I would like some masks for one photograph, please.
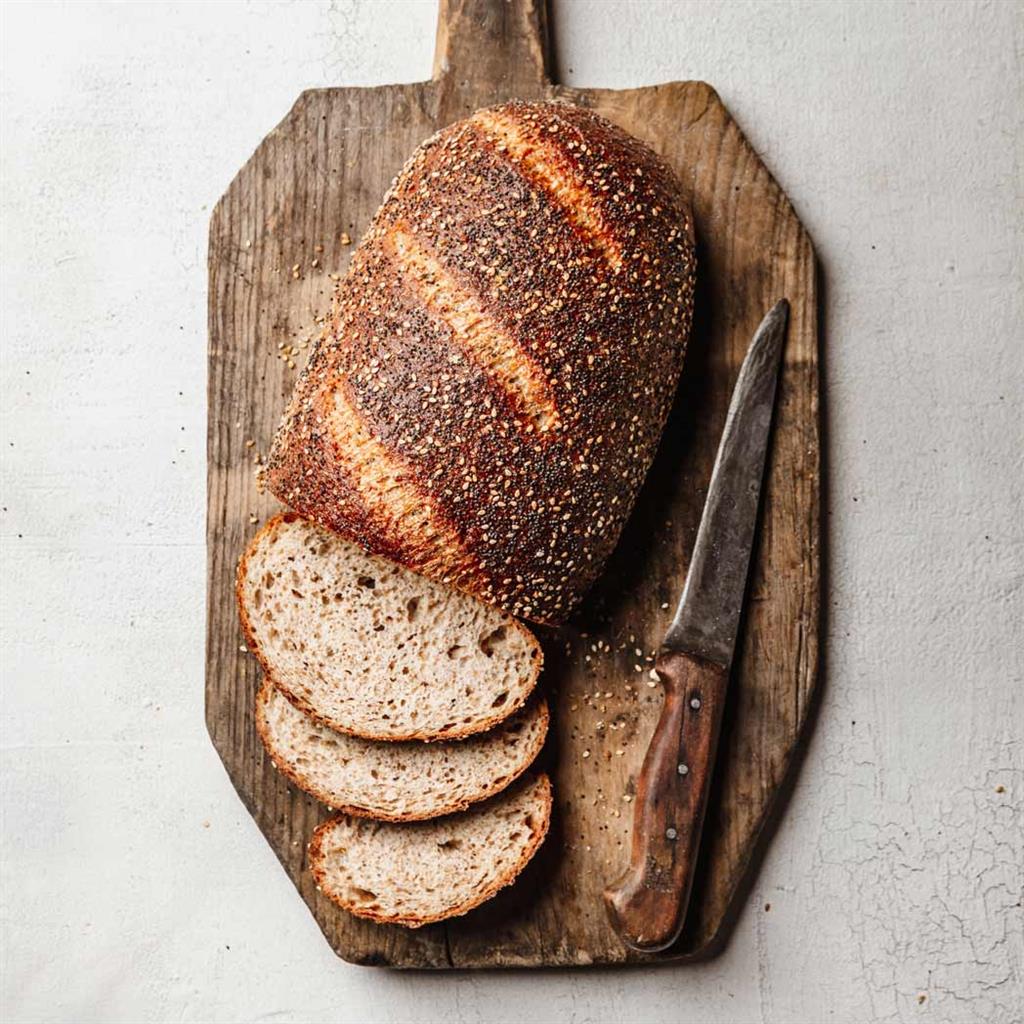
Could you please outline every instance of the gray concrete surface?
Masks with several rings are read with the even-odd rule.
[[[708,964],[680,969],[423,976],[371,971],[337,962],[231,788],[203,728],[205,329],[205,243],[209,211],[238,167],[305,86],[417,80],[430,74],[435,13],[432,1],[2,6],[2,674],[2,1018],[13,1021],[420,1021],[711,1022],[1020,1021],[1024,1012],[1021,863],[1024,768],[1022,669],[1024,293],[1022,289],[1022,6],[1018,3],[681,3],[556,0],[554,18],[563,78],[571,83],[625,87],[693,76],[713,83],[790,194],[815,239],[827,282],[828,572],[827,685],[818,727],[790,806],[725,954]]]

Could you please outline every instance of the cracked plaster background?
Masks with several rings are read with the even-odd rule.
[[[430,75],[434,3],[350,2],[2,6],[2,140],[3,798],[1,1014],[12,1021],[517,1021],[1010,1022],[1024,1020],[1022,909],[1024,464],[1022,277],[1022,6],[1018,3],[672,3],[556,1],[554,21],[563,81],[616,88],[695,76],[713,83],[795,202],[817,245],[826,281],[825,368],[828,434],[826,687],[816,731],[790,804],[725,954],[708,964],[669,970],[424,976],[380,973],[338,963],[230,787],[202,726],[206,243],[208,212],[238,167],[305,86],[416,80]]]

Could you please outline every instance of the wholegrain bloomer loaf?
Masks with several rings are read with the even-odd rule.
[[[372,920],[414,927],[464,914],[489,898],[517,878],[545,837],[550,820],[551,790],[547,776],[524,779],[500,795],[465,812],[432,821],[400,825],[347,816],[333,818],[316,828],[308,852],[309,864],[319,889],[330,899],[352,913]]]
[[[691,317],[694,276],[693,223],[678,184],[666,164],[636,139],[590,111],[571,105],[511,103],[481,111],[441,131],[418,149],[389,190],[342,283],[329,331],[310,356],[271,450],[267,478],[271,490],[294,510],[417,572],[461,589],[511,613],[544,623],[562,621],[599,572],[620,532],[654,452],[675,389]]]
[[[411,821],[446,815],[493,796],[511,784],[532,763],[542,747],[548,727],[548,708],[540,698],[490,731],[463,740],[428,744],[421,742],[383,743],[341,734],[318,724],[289,702],[267,678],[256,700],[256,725],[262,740],[276,767],[301,788],[332,808],[351,814],[392,821]]]
[[[534,687],[542,662],[541,648],[529,630],[506,614],[368,553],[334,533],[290,514],[273,518],[256,534],[239,563],[236,588],[242,623],[249,645],[279,689],[300,709],[336,731],[378,740],[421,740],[454,739],[488,729],[520,708]]]

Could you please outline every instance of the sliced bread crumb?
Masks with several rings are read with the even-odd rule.
[[[256,725],[261,738],[276,767],[301,788],[331,808],[350,814],[390,821],[421,820],[453,813],[497,794],[521,775],[535,759],[546,738],[549,716],[546,702],[540,697],[490,731],[457,741],[383,743],[343,734],[324,727],[295,707],[267,678],[256,698]]]
[[[309,848],[309,864],[319,889],[331,900],[353,914],[380,922],[416,927],[467,913],[516,879],[542,842],[549,827],[552,800],[550,783],[546,775],[524,778],[501,794],[464,812],[432,821],[407,824],[382,823],[345,815],[331,819],[317,827]]]
[[[295,705],[333,730],[378,740],[455,739],[489,729],[519,709],[533,690],[542,664],[542,651],[534,635],[515,619],[468,596],[414,574],[290,513],[272,518],[254,538],[239,564],[236,589],[242,623],[248,643],[275,684]]]

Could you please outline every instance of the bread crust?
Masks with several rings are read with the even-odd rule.
[[[497,877],[482,892],[443,912],[425,917],[415,916],[389,915],[354,905],[326,886],[327,880],[320,862],[324,838],[336,822],[344,821],[344,815],[335,815],[317,827],[307,848],[307,860],[318,890],[335,904],[354,915],[383,924],[395,924],[410,928],[415,928],[464,915],[495,896],[500,890],[513,883],[533,857],[549,831],[552,806],[552,791],[549,777],[543,772],[537,776],[544,819],[539,828],[535,829],[515,866],[509,871]]]
[[[600,572],[625,523],[656,449],[681,368],[691,318],[695,268],[692,220],[686,199],[667,165],[646,146],[591,111],[562,104],[508,103],[447,127],[419,148],[394,182],[341,283],[330,329],[314,348],[271,449],[266,481],[278,498],[301,514],[404,566],[459,589],[516,616],[549,625],[562,622]]]
[[[493,715],[472,724],[454,723],[451,729],[440,732],[418,731],[407,733],[382,735],[362,732],[319,713],[301,694],[296,693],[278,679],[257,641],[255,633],[244,599],[244,586],[250,558],[264,537],[285,523],[302,518],[291,511],[272,516],[255,534],[240,558],[236,574],[235,591],[241,627],[248,651],[256,656],[265,676],[272,678],[279,691],[296,707],[318,723],[332,730],[364,739],[387,742],[458,740],[491,729],[522,708],[533,692],[543,666],[543,649],[531,631],[513,617],[507,616],[506,626],[520,631],[531,651],[531,678],[521,694],[508,701]]]
[[[537,738],[529,748],[520,765],[508,776],[494,780],[474,797],[453,801],[428,810],[403,814],[390,814],[384,811],[351,804],[338,803],[334,796],[298,771],[274,748],[264,710],[275,687],[284,694],[268,674],[255,698],[256,712],[255,717],[257,732],[275,768],[300,789],[316,798],[329,809],[339,814],[396,823],[426,820],[462,811],[507,789],[528,770],[542,749],[548,732],[550,717],[547,703],[542,696],[538,698],[541,726]]]

